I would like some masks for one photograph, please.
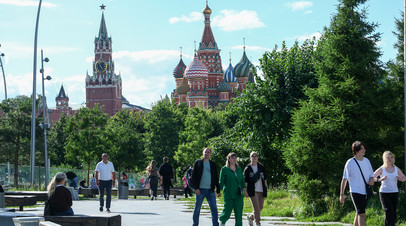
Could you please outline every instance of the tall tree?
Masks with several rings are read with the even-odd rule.
[[[323,36],[317,45],[320,50],[320,59],[316,64],[317,77],[319,82],[318,88],[307,89],[306,93],[308,100],[302,101],[298,110],[293,115],[293,130],[289,145],[284,152],[287,164],[293,175],[290,179],[291,185],[297,189],[305,204],[305,213],[314,215],[323,213],[328,208],[324,199],[325,195],[338,200],[337,196],[342,175],[342,170],[347,159],[352,156],[350,149],[352,141],[361,140],[367,144],[367,156],[373,156],[377,152],[381,153],[385,146],[382,142],[381,129],[385,125],[384,110],[385,101],[381,96],[380,82],[384,74],[379,60],[380,52],[376,44],[381,36],[374,32],[377,25],[366,21],[366,11],[358,8],[367,0],[340,0],[337,10],[337,14],[333,16],[330,27],[326,28]]]
[[[95,166],[103,152],[107,152],[107,144],[106,125],[108,118],[108,114],[104,113],[102,108],[97,105],[93,108],[80,108],[73,117],[69,118],[66,129],[68,136],[65,148],[67,157],[74,161],[78,160],[84,164],[88,171],[88,182],[89,180],[90,167]]]
[[[317,54],[315,51],[315,44],[314,40],[307,40],[300,47],[297,41],[290,49],[283,42],[281,48],[276,47],[270,52],[266,52],[260,60],[260,69],[263,73],[263,77],[256,76],[256,83],[251,83],[238,98],[234,99],[234,103],[228,107],[228,111],[234,112],[227,114],[232,118],[238,116],[233,129],[229,130],[233,135],[231,136],[224,134],[224,138],[228,137],[227,142],[231,141],[232,137],[237,137],[235,147],[245,151],[238,153],[242,156],[249,156],[249,152],[254,151],[259,152],[260,160],[266,162],[267,171],[270,175],[269,182],[274,186],[286,183],[287,169],[282,158],[282,148],[287,142],[290,136],[289,132],[291,127],[291,118],[293,111],[298,105],[299,100],[305,99],[303,87],[316,87],[317,83],[314,65]]]
[[[179,140],[179,136],[180,132],[184,126],[183,118],[184,118],[183,111],[179,110],[183,108],[171,103],[168,99],[164,99],[159,101],[152,107],[152,111],[146,115],[145,126],[146,130],[145,137],[145,152],[147,156],[148,161],[155,159],[158,163],[161,162],[163,157],[167,156],[172,158],[178,148]]]
[[[14,163],[14,186],[18,187],[19,173],[18,175],[20,161],[29,162],[30,157],[30,153],[31,121],[31,110],[32,106],[30,97],[25,96],[16,96],[18,97],[5,100],[0,104],[0,126],[1,160],[10,161]],[[37,123],[36,136],[39,137],[40,128]]]
[[[145,131],[144,126],[144,116],[142,112],[137,112],[126,110],[122,110],[115,114],[114,116],[109,118],[106,129],[108,136],[110,155],[111,159],[114,163],[116,170],[120,171],[124,170],[129,171],[129,170],[133,171],[137,169],[145,169],[145,160],[143,135]]]

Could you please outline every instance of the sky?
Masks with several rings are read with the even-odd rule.
[[[38,31],[37,80],[37,94],[42,94],[41,70],[41,48],[50,61],[44,64],[44,74],[52,77],[51,81],[45,81],[45,92],[49,108],[55,108],[55,99],[62,84],[70,100],[70,105],[74,110],[86,105],[85,80],[86,73],[92,74],[94,57],[94,39],[98,34],[102,12],[99,5],[106,5],[104,13],[108,34],[112,38],[113,56],[116,74],[121,73],[123,86],[122,94],[130,103],[151,109],[154,103],[172,92],[175,87],[173,71],[179,61],[181,48],[184,62],[187,66],[192,60],[195,46],[194,41],[198,44],[201,40],[204,27],[204,18],[202,12],[206,4],[206,0],[154,0],[150,1],[132,0],[47,0],[42,2]],[[336,13],[337,0],[308,0],[304,1],[284,0],[235,0],[231,1],[221,0],[209,0],[208,5],[212,9],[211,26],[216,41],[221,51],[223,70],[228,67],[230,57],[233,66],[238,63],[242,56],[245,38],[246,54],[253,64],[259,65],[259,60],[266,51],[270,51],[285,42],[290,48],[296,40],[301,44],[306,38],[319,37],[324,28],[330,24],[332,16]],[[8,98],[24,95],[31,96],[33,89],[33,69],[35,25],[39,0],[0,0],[0,53],[6,54],[2,59],[6,80]],[[377,32],[382,34],[381,41],[377,43],[382,53],[381,61],[385,62],[396,57],[396,51],[393,46],[396,40],[392,33],[395,29],[395,18],[400,18],[404,5],[404,0],[369,0],[361,7],[367,9],[368,21],[378,23]],[[4,100],[4,84],[1,78],[0,87],[0,101]]]

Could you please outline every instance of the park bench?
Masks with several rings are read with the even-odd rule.
[[[22,211],[24,206],[29,206],[36,205],[37,201],[37,197],[35,196],[23,196],[15,195],[17,196],[11,195],[5,195],[5,206],[19,206],[19,210]]]
[[[3,226],[14,226],[13,218],[24,217],[36,217],[36,215],[29,213],[17,212],[13,212],[3,211],[5,212],[0,211],[0,225]]]
[[[5,195],[20,196],[35,196],[37,197],[37,201],[46,201],[48,198],[48,193],[45,191],[5,191]]]
[[[69,216],[44,216],[44,217],[46,221],[50,221],[63,226],[87,226],[91,225],[104,226],[121,226],[121,215],[81,215],[77,214],[79,215]]]

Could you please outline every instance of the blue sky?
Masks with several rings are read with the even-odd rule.
[[[202,11],[206,4],[206,0],[155,0],[151,1],[129,0],[45,0],[42,6],[40,18],[38,41],[38,52],[43,49],[44,55],[51,60],[45,66],[45,75],[51,75],[53,79],[45,82],[46,93],[49,108],[55,107],[55,99],[62,83],[70,99],[70,104],[75,110],[85,103],[85,72],[93,73],[92,63],[94,56],[94,38],[98,33],[101,17],[100,4],[107,5],[104,12],[108,33],[113,42],[113,58],[115,62],[116,73],[121,73],[123,82],[123,95],[133,104],[150,108],[152,103],[167,95],[176,87],[172,73],[179,60],[180,46],[186,66],[192,61],[194,42],[200,43],[204,26]],[[245,38],[247,56],[257,65],[263,53],[286,41],[289,48],[296,39],[300,42],[313,36],[319,37],[324,27],[329,25],[331,17],[335,14],[338,0],[308,0],[304,1],[272,0],[235,0],[231,1],[221,0],[209,0],[209,6],[212,10],[211,19],[214,36],[221,51],[223,70],[228,66],[231,51],[232,66],[239,62],[242,55],[243,38]],[[9,99],[18,95],[32,95],[33,58],[34,34],[38,0],[0,0],[0,52],[5,54],[3,60]],[[377,44],[381,49],[383,62],[396,57],[396,51],[392,46],[396,40],[392,32],[395,28],[394,19],[400,17],[405,2],[401,0],[370,0],[364,6],[368,11],[368,20],[379,24],[377,31],[382,33],[382,40]],[[37,95],[42,93],[40,73],[37,73]],[[4,99],[4,85],[1,78],[0,87],[0,101]],[[38,69],[40,68],[40,54],[38,54]]]

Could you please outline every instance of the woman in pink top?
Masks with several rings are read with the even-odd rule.
[[[376,182],[381,182],[380,188],[379,195],[383,210],[385,211],[385,226],[394,226],[396,222],[396,213],[398,202],[398,192],[397,181],[406,181],[406,177],[399,168],[394,165],[395,159],[394,154],[389,151],[385,151],[383,154],[383,165],[374,172],[374,177]]]

